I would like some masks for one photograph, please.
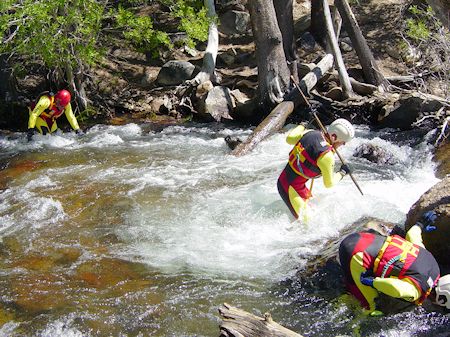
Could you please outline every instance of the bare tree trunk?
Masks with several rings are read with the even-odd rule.
[[[310,31],[316,41],[325,49],[326,43],[326,32],[324,28],[325,26],[325,22],[323,12],[324,11],[323,6],[323,1],[313,0],[311,3],[311,24]]]
[[[235,147],[231,154],[236,156],[240,156],[244,155],[253,149],[257,144],[270,135],[279,130],[284,126],[286,120],[298,103],[303,101],[300,94],[296,88],[286,95],[287,100],[278,104],[272,111],[258,126],[246,140]],[[327,54],[317,65],[311,72],[304,76],[300,82],[299,86],[303,92],[308,93],[316,84],[318,79],[333,67],[333,57],[331,54]]]
[[[336,6],[332,6],[333,27],[336,34],[336,38],[339,40],[340,33],[342,25],[342,19]]]
[[[327,38],[335,59],[336,68],[337,68],[342,89],[343,89],[343,93],[346,98],[354,96],[354,92],[353,92],[347,71],[344,64],[342,56],[336,37],[334,30],[330,11],[327,0],[322,0],[327,33]]]
[[[277,21],[282,35],[283,41],[283,45],[284,51],[288,65],[290,69],[291,74],[297,82],[298,80],[298,70],[297,66],[298,60],[298,56],[296,50],[294,31],[293,8],[293,0],[274,0],[274,6],[276,13],[277,17]]]
[[[209,80],[213,82],[215,81],[215,75],[214,77],[217,56],[218,52],[219,40],[218,29],[216,24],[213,20],[209,26],[208,38],[208,42],[206,50],[204,55],[202,69],[192,81],[197,86]],[[216,15],[214,1],[215,0],[204,0],[204,4],[208,11],[208,17],[213,19]]]
[[[6,101],[11,101],[16,100],[18,94],[17,91],[17,85],[11,69],[7,61],[6,56],[0,54],[0,98]]]
[[[388,89],[389,84],[379,69],[371,51],[362,33],[350,7],[346,0],[335,0],[335,5],[338,9],[342,18],[344,26],[351,40],[359,59],[364,75],[366,81],[370,84],[380,86],[384,90]]]
[[[226,303],[224,303],[219,309],[219,313],[222,317],[222,323],[220,326],[220,337],[298,337],[302,337],[302,336],[282,326],[274,321],[269,313],[265,313],[264,318],[256,316],[250,313],[232,306]]]
[[[256,46],[256,55],[258,67],[258,90],[260,109],[265,116],[273,105],[282,101],[284,94],[289,87],[290,83],[290,73],[283,47],[283,40],[281,32],[276,19],[276,14],[272,0],[253,0],[248,2],[249,12],[250,12],[253,34]]]
[[[73,92],[75,96],[75,100],[77,104],[78,110],[81,111],[85,110],[87,107],[87,101],[86,94],[83,87],[82,82],[80,79],[77,80],[74,75],[73,70],[71,65],[67,61],[65,70],[66,74],[67,82],[71,91]],[[78,81],[78,85],[77,87],[77,83]],[[83,72],[78,72],[81,73]],[[81,76],[83,75],[78,75]]]

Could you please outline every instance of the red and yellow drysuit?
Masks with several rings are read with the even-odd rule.
[[[29,107],[29,114],[28,129],[36,128],[42,134],[51,133],[57,130],[58,126],[57,127],[56,119],[60,117],[64,113],[71,126],[74,130],[78,130],[79,126],[76,118],[72,110],[70,102],[62,109],[58,109],[54,101],[54,96],[48,95],[42,95],[39,100],[35,106],[32,110]]]
[[[348,290],[357,298],[366,309],[369,314],[380,313],[375,310],[375,299],[378,295],[378,291],[392,297],[399,298],[420,305],[426,299],[437,282],[440,275],[439,267],[435,259],[429,251],[424,248],[422,241],[421,228],[415,224],[408,232],[405,239],[397,235],[386,237],[374,232],[363,232],[351,234],[344,239],[340,245],[339,252],[340,263],[344,273]],[[374,275],[373,287],[362,284],[360,279],[362,274],[368,271]]]
[[[311,196],[311,192],[306,186],[307,181],[322,175],[324,184],[328,188],[333,186],[343,178],[344,174],[334,171],[335,164],[333,147],[325,138],[322,132],[314,130],[307,130],[301,125],[289,132],[286,140],[288,144],[294,145],[289,156],[289,161],[279,177],[277,184],[278,190],[280,195],[294,216],[298,218],[301,213],[305,211],[307,201]]]

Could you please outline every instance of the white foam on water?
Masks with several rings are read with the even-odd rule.
[[[167,155],[176,157],[167,165],[154,165],[147,171],[143,166],[140,176],[131,181],[137,185],[128,192],[130,196],[154,184],[165,189],[165,204],[161,207],[144,206],[137,212],[128,214],[126,227],[118,232],[130,245],[119,254],[137,259],[170,273],[185,270],[263,277],[284,277],[295,269],[304,253],[316,251],[320,246],[310,247],[311,242],[322,240],[336,234],[339,230],[363,217],[371,216],[395,223],[404,221],[406,212],[422,193],[438,181],[434,174],[434,166],[425,148],[412,148],[405,145],[398,146],[376,137],[370,141],[389,150],[400,164],[380,167],[364,160],[350,157],[356,147],[368,140],[357,134],[357,138],[339,151],[352,164],[365,167],[363,172],[355,170],[354,174],[364,192],[362,197],[348,176],[332,189],[325,189],[321,180],[316,178],[313,189],[314,198],[310,202],[311,210],[308,224],[291,223],[291,217],[287,208],[280,199],[276,187],[277,178],[286,163],[290,147],[284,141],[286,134],[277,134],[259,144],[257,148],[246,156],[238,157],[230,156],[222,140],[204,141],[204,133],[177,127],[166,131],[160,140],[170,146]],[[426,155],[425,161],[414,161],[414,157],[421,158]],[[198,146],[202,146],[204,152],[197,154]]]

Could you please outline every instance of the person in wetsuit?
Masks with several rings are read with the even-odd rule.
[[[71,95],[69,91],[65,90],[59,90],[55,96],[51,92],[41,94],[37,102],[33,107],[29,108],[29,116],[27,138],[29,142],[36,131],[44,135],[56,131],[58,127],[56,121],[60,116],[64,113],[71,126],[75,131],[77,133],[82,133],[74,114],[70,103],[71,99]]]
[[[373,231],[361,232],[350,234],[341,242],[339,249],[339,260],[344,273],[345,280],[348,291],[359,300],[364,309],[365,313],[375,317],[384,313],[376,309],[375,299],[380,292],[392,297],[401,299],[421,305],[426,298],[433,294],[430,298],[434,299],[436,304],[450,308],[450,274],[440,277],[440,270],[438,264],[433,256],[424,246],[422,240],[422,231],[432,231],[436,229],[433,224],[438,215],[433,211],[427,211],[415,225],[411,227],[404,238],[398,235],[384,236]]]
[[[329,137],[320,131],[307,129],[301,124],[289,132],[286,140],[288,144],[294,145],[289,155],[289,161],[279,177],[277,183],[278,192],[289,209],[297,220],[302,212],[305,219],[307,201],[311,196],[311,192],[306,186],[307,181],[318,177],[322,175],[325,187],[329,188],[333,186],[351,171],[347,165],[341,165],[339,172],[334,172],[335,161],[334,160],[334,150],[348,142],[353,138],[355,133],[354,128],[350,122],[345,119],[339,118],[329,125],[327,129]]]

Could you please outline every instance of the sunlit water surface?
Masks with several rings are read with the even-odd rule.
[[[228,135],[245,138],[250,132],[217,126],[171,126],[157,132],[144,125],[129,124],[124,126],[95,126],[80,138],[71,133],[36,137],[29,144],[21,133],[0,136],[1,163],[0,181],[0,336],[218,336],[220,320],[217,308],[225,302],[259,315],[269,311],[277,322],[306,336],[431,336],[449,323],[448,317],[419,308],[379,319],[365,319],[345,295],[335,297],[323,292],[313,293],[294,286],[296,274],[303,266],[307,257],[318,252],[317,240],[325,241],[362,217],[370,216],[401,224],[411,205],[428,189],[438,181],[426,143],[406,139],[395,144],[385,140],[392,130],[376,132],[360,127],[354,140],[340,151],[354,169],[354,174],[364,192],[362,197],[348,177],[332,189],[325,189],[320,179],[314,182],[309,224],[291,223],[291,218],[276,189],[277,178],[285,164],[290,147],[285,141],[285,133],[276,134],[260,144],[250,154],[240,157],[231,156],[223,138]],[[384,147],[393,154],[397,163],[393,165],[377,165],[351,155],[358,146],[368,142]]]

